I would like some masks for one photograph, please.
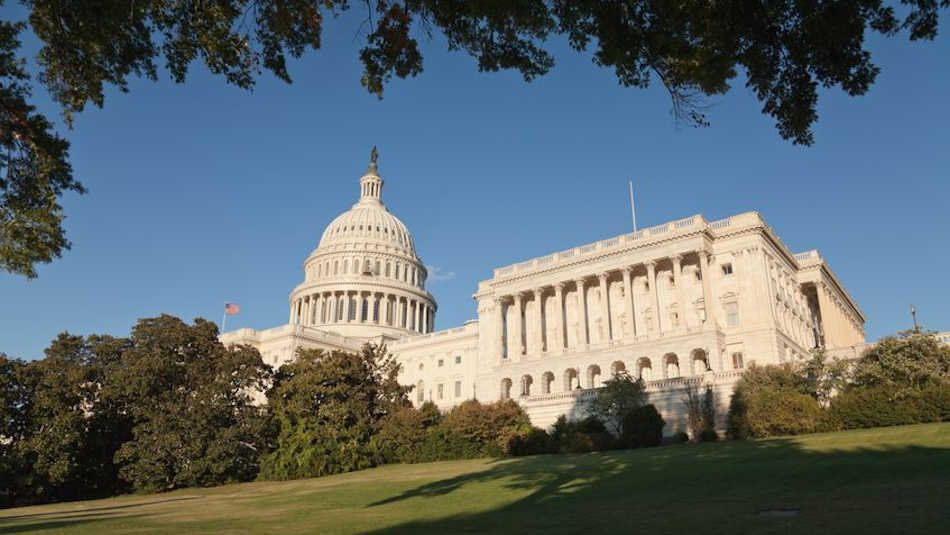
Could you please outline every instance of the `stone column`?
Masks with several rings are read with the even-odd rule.
[[[672,257],[673,265],[673,277],[676,290],[676,296],[678,305],[677,309],[679,318],[678,318],[680,330],[685,330],[687,325],[686,321],[687,317],[686,315],[687,305],[685,295],[685,282],[682,276],[682,255],[677,254]]]
[[[312,294],[311,297],[312,304],[311,309],[309,316],[309,320],[311,325],[316,325],[318,322],[318,318],[320,307],[320,294]]]
[[[653,321],[657,335],[661,334],[660,310],[658,293],[656,283],[656,274],[655,270],[656,264],[653,260],[646,262],[648,274],[648,283],[651,295],[650,302],[654,308]]]
[[[497,353],[499,360],[504,360],[506,357],[506,347],[505,310],[503,301],[503,297],[498,297],[494,299],[496,319],[496,326],[497,330],[495,342],[498,344]]]
[[[607,342],[611,341],[610,314],[609,296],[608,275],[607,271],[599,274],[599,278],[601,297],[601,311],[602,337],[601,342]]]
[[[294,322],[295,311],[296,303],[295,301],[291,301],[289,309],[290,309],[289,324],[293,324]]]
[[[537,311],[536,326],[537,332],[535,336],[535,341],[536,347],[539,353],[546,351],[546,339],[544,315],[544,309],[542,295],[542,288],[536,288],[533,292]]]
[[[584,285],[584,279],[580,278],[575,281],[578,294],[578,309],[577,313],[578,321],[578,346],[586,345],[589,343],[587,335],[587,324],[586,299]]]
[[[519,292],[514,294],[515,312],[515,328],[513,333],[515,341],[515,351],[519,360],[524,353],[523,334],[523,295]]]
[[[429,333],[428,324],[429,306],[424,305],[422,309],[423,318],[422,325],[422,333]]]
[[[622,336],[631,338],[636,335],[636,319],[633,308],[633,291],[631,282],[632,268],[627,267],[622,270],[624,293],[624,309],[626,318],[627,318],[629,327],[627,333],[621,333]]]
[[[706,251],[700,250],[698,253],[700,261],[701,279],[702,279],[704,307],[706,319],[703,327],[716,328],[717,324],[715,314],[716,309],[711,287],[710,280],[711,273],[708,264],[708,257]]]
[[[343,291],[344,307],[344,312],[343,323],[349,323],[352,304],[349,291]]]
[[[555,303],[554,316],[556,328],[554,330],[555,343],[553,349],[554,352],[561,352],[566,345],[566,330],[564,327],[563,291],[564,287],[564,283],[558,283],[554,285],[555,295]]]

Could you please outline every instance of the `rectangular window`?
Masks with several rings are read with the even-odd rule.
[[[438,359],[438,364],[437,362],[438,367],[442,367],[444,363],[444,360],[442,359]]]
[[[456,398],[461,397],[462,386],[462,382],[460,381],[455,381],[454,385],[455,395]]]
[[[727,320],[727,325],[731,326],[735,326],[739,325],[739,317],[738,304],[734,302],[726,303],[725,307]]]
[[[460,356],[455,356],[455,364],[461,364],[462,357]]]
[[[437,391],[438,399],[441,400],[443,399],[444,389],[444,385],[440,383],[440,384],[437,385]]]
[[[741,352],[737,352],[732,354],[733,365],[734,369],[744,369],[743,356]]]
[[[724,263],[726,264],[722,264],[722,271],[723,275],[731,275],[733,272],[733,268],[731,264],[732,263]]]

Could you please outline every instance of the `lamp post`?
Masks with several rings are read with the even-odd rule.
[[[910,308],[912,316],[914,327],[914,331],[915,333],[919,333],[919,328],[916,317],[916,310],[915,306],[911,305]]]

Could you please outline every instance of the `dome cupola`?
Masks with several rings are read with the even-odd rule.
[[[326,227],[317,246],[304,263],[305,281],[290,293],[291,322],[337,332],[346,336],[372,338],[383,334],[391,337],[430,332],[434,327],[435,301],[425,289],[427,270],[417,255],[412,237],[406,225],[386,209],[381,196],[384,180],[380,177],[377,166],[378,154],[374,146],[367,171],[359,180],[360,196],[351,209],[339,215]]]

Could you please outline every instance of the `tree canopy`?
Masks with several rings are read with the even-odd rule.
[[[950,7],[950,0],[901,0],[899,9],[881,0],[732,2],[632,0],[529,0],[509,1],[369,0],[357,4],[344,0],[220,0],[202,2],[178,0],[116,0],[105,2],[73,2],[66,0],[20,0],[29,12],[28,23],[43,45],[38,53],[39,79],[62,109],[68,123],[90,103],[102,107],[107,85],[128,91],[130,77],[157,78],[161,61],[175,82],[184,82],[193,63],[200,62],[231,84],[250,89],[264,71],[290,83],[287,60],[321,48],[323,27],[351,9],[364,10],[361,85],[380,98],[392,77],[407,78],[423,72],[422,39],[441,32],[450,48],[475,57],[479,71],[517,70],[527,82],[552,70],[556,61],[548,46],[553,37],[566,37],[573,50],[591,50],[595,65],[612,70],[621,86],[642,88],[659,81],[669,92],[675,117],[689,125],[707,126],[704,97],[726,93],[741,75],[761,104],[761,112],[773,118],[780,135],[796,144],[812,145],[819,87],[838,87],[851,96],[866,94],[879,72],[864,44],[868,31],[890,36],[905,32],[911,40],[932,39],[937,35],[940,10]],[[57,201],[66,191],[85,192],[68,165],[68,143],[52,131],[50,122],[29,104],[30,81],[18,52],[23,22],[1,21],[0,26],[0,169],[5,175],[0,181],[0,269],[35,278],[35,264],[49,262],[71,246],[62,229],[63,214]]]

